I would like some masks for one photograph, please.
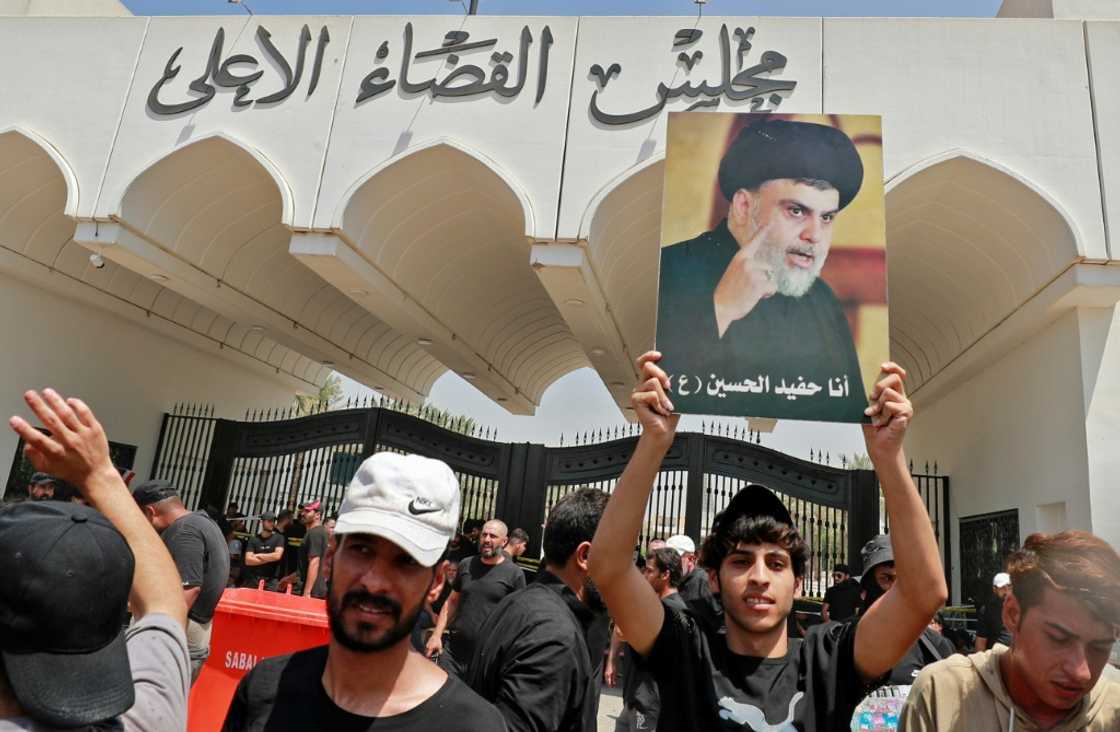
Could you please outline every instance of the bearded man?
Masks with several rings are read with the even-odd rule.
[[[479,541],[479,554],[462,560],[452,586],[452,592],[442,607],[426,649],[429,657],[438,657],[440,667],[464,679],[467,665],[471,660],[476,646],[485,633],[487,620],[494,607],[508,595],[526,586],[524,573],[504,552],[508,539],[508,528],[504,522],[494,519],[482,525]],[[444,631],[449,631],[448,644],[444,647],[443,638]]]
[[[716,414],[742,414],[745,406],[751,416],[862,422],[867,401],[851,331],[834,292],[819,276],[830,251],[835,218],[854,199],[863,182],[863,166],[852,141],[841,131],[828,125],[766,119],[743,129],[721,160],[718,179],[721,192],[729,203],[728,217],[708,233],[662,249],[657,342],[677,403],[689,411]],[[797,399],[776,391],[783,384],[813,384],[828,390],[828,399]],[[763,383],[770,388],[726,398],[716,384]]]
[[[419,456],[378,453],[363,462],[349,486],[337,520],[336,539],[325,557],[328,617],[331,635],[329,644],[262,661],[238,684],[222,732],[305,732],[309,730],[381,730],[459,732],[506,729],[498,711],[463,684],[411,648],[410,635],[425,601],[440,592],[444,579],[446,549],[458,523],[460,496],[458,482],[447,464]]]

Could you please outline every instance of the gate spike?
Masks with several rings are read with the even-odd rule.
[[[933,475],[938,475],[939,472],[938,467],[936,460],[935,460],[933,468]]]
[[[831,459],[830,452],[826,452],[826,463],[827,465],[831,465]]]
[[[914,471],[914,469],[913,458],[912,460],[912,457],[909,461],[909,471],[912,475]]]
[[[929,474],[929,465],[928,460],[925,464],[925,471],[924,469],[925,474]]]

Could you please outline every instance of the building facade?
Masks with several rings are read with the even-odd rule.
[[[45,384],[88,397],[116,441],[136,445],[140,472],[151,461],[161,413],[178,400],[214,401],[222,417],[313,389],[334,369],[399,399],[422,400],[436,377],[451,368],[513,414],[531,414],[550,383],[575,368],[593,366],[624,410],[637,356],[653,344],[666,113],[685,109],[882,115],[892,356],[908,368],[920,417],[913,427],[911,454],[935,456],[952,479],[952,511],[957,519],[1013,511],[1022,537],[1035,530],[1082,527],[1120,544],[1120,452],[1115,448],[1120,422],[1120,270],[1109,234],[1120,227],[1120,22],[1108,20],[1104,2],[1010,2],[996,19],[927,19],[503,17],[0,17],[0,277],[7,342],[0,410],[19,411],[19,390]],[[0,469],[8,465],[16,443],[0,436]]]

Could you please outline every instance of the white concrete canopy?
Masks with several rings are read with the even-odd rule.
[[[357,181],[335,221],[340,247],[292,247],[295,256],[367,308],[514,413],[531,414],[548,384],[587,361],[529,266],[529,243],[525,232],[533,230],[533,210],[518,186],[481,155],[449,141],[437,141],[402,153]]]
[[[111,217],[121,225],[115,241],[107,247],[89,236],[87,223],[82,242],[143,275],[160,279],[165,287],[236,320],[239,330],[263,334],[339,371],[378,386],[389,395],[418,401],[444,368],[288,255],[289,230],[280,222],[290,201],[285,180],[260,154],[221,134],[182,146],[141,173],[126,190],[119,215]]]
[[[236,356],[243,366],[274,369],[304,382],[310,388],[323,382],[330,370],[258,333],[249,333],[231,320],[119,264],[109,261],[100,269],[91,264],[88,251],[74,242],[75,221],[64,213],[77,206],[78,187],[69,165],[54,148],[30,131],[12,128],[0,133],[0,233],[0,269],[37,282],[51,283],[68,293],[110,309],[195,346],[223,351],[225,355]]]
[[[892,356],[909,370],[911,393],[924,397],[925,387],[1078,260],[1078,239],[1067,217],[1050,201],[1027,182],[992,162],[964,152],[952,151],[926,161],[889,180],[886,200]]]

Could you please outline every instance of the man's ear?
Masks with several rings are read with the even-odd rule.
[[[740,226],[744,225],[749,221],[751,206],[754,198],[753,194],[745,189],[738,189],[733,196],[729,203],[728,216],[735,223]]]
[[[449,562],[448,559],[438,562],[433,573],[433,577],[427,593],[427,603],[433,603],[438,599],[442,591],[446,578],[446,573]]]
[[[1002,618],[1005,628],[1012,634],[1013,638],[1018,636],[1023,618],[1023,611],[1018,601],[1013,592],[1008,594],[1007,598],[1003,601]]]
[[[718,597],[720,593],[720,581],[717,572],[705,567],[708,576],[709,590],[713,595]]]
[[[797,599],[802,597],[803,585],[804,577],[795,577],[795,581],[793,597]]]
[[[589,557],[591,549],[591,541],[585,541],[578,545],[572,557],[576,562],[579,569],[583,572],[588,572],[589,562]]]

